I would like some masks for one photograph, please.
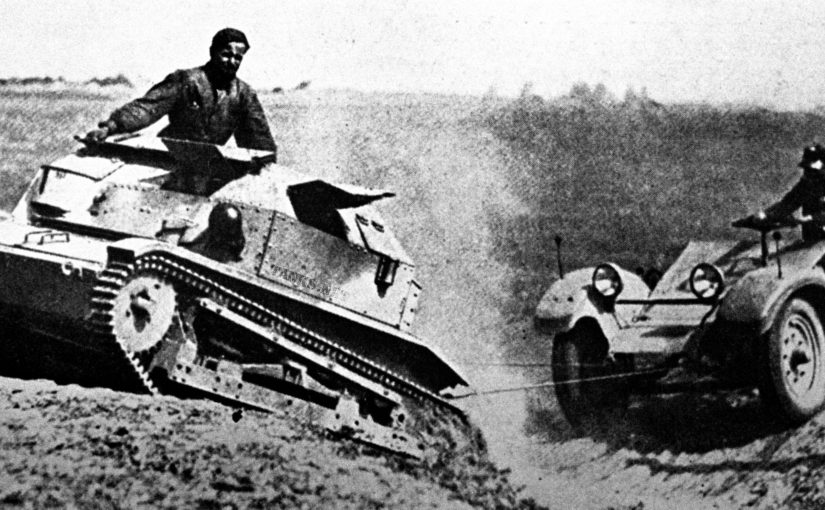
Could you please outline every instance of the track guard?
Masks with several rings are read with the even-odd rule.
[[[310,408],[309,412],[302,413],[312,422],[338,437],[344,437],[418,459],[422,458],[424,445],[402,429],[404,420],[394,419],[387,425],[376,423],[370,416],[361,414],[361,406],[355,398],[342,391],[332,395],[328,392],[321,394],[309,387],[301,380],[292,380],[285,375],[280,382],[299,391],[295,395],[279,392],[251,381],[243,365],[224,360],[213,359],[198,355],[195,343],[187,338],[180,320],[176,319],[174,328],[155,357],[149,369],[160,387],[169,382],[174,386],[205,395],[212,399],[235,405],[267,412],[280,412]],[[396,409],[395,416],[404,415],[402,398],[393,392],[336,364],[331,360],[294,344],[274,331],[247,319],[229,309],[207,299],[198,301],[201,309],[221,317],[287,350],[294,357],[309,365],[321,366],[353,383],[363,391],[381,399]],[[334,407],[327,407],[334,398]]]
[[[343,437],[418,459],[422,458],[425,446],[411,435],[394,426],[378,424],[368,416],[361,415],[360,406],[356,399],[344,393],[339,395],[334,410],[329,408],[282,393],[250,382],[244,378],[244,366],[235,363],[199,357],[193,343],[185,341],[167,341],[157,355],[151,368],[154,378],[162,388],[165,382],[228,404],[268,412],[297,412],[336,437]]]

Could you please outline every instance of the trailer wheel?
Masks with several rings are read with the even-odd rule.
[[[825,406],[825,333],[819,313],[808,300],[796,297],[784,303],[763,345],[762,362],[760,368],[760,394],[769,411],[782,420],[792,423],[799,423],[810,418]]]
[[[552,353],[553,377],[557,399],[565,417],[577,433],[586,434],[603,430],[615,424],[617,419],[622,417],[628,406],[629,388],[626,378],[614,376],[629,372],[629,367],[622,367],[608,357],[608,343],[598,325],[587,322],[577,326],[567,334],[557,336],[554,340]]]

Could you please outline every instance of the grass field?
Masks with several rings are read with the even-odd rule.
[[[546,266],[552,263],[553,236],[558,232],[565,240],[567,266],[577,267],[608,259],[633,269],[638,266],[665,269],[689,239],[710,239],[744,235],[729,228],[730,221],[763,207],[780,197],[800,175],[796,167],[803,146],[817,140],[823,132],[823,117],[814,114],[778,113],[760,109],[723,109],[700,106],[663,106],[652,103],[603,105],[593,104],[556,105],[539,101],[520,100],[495,111],[486,120],[490,129],[527,163],[508,170],[515,194],[528,206],[528,213],[497,219],[496,255],[512,267],[523,267],[523,281],[514,281],[514,296],[526,291],[530,296],[523,305],[533,306],[539,282],[548,278]]]

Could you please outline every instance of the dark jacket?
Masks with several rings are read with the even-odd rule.
[[[766,209],[766,215],[770,218],[780,218],[788,216],[800,208],[803,215],[812,217],[813,222],[803,225],[803,233],[806,239],[822,239],[825,235],[822,228],[825,223],[825,175],[822,171],[811,169],[805,171],[801,179],[784,195],[780,201]]]
[[[236,78],[222,84],[212,76],[208,64],[197,68],[176,71],[154,86],[142,97],[130,102],[113,112],[107,123],[110,127],[114,124],[114,132],[133,132],[150,125],[165,115],[169,115],[169,124],[158,135],[163,137],[218,144],[225,144],[234,133],[238,147],[275,151],[276,147],[263,110],[255,92],[248,84]]]

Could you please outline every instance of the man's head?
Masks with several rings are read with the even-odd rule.
[[[234,78],[246,52],[250,46],[246,37],[241,31],[231,28],[224,28],[216,33],[213,38],[210,48],[210,62],[214,69],[218,71],[224,78],[229,79]]]
[[[803,150],[802,158],[798,166],[806,170],[811,170],[822,171],[825,167],[825,150],[819,143],[805,148]]]

